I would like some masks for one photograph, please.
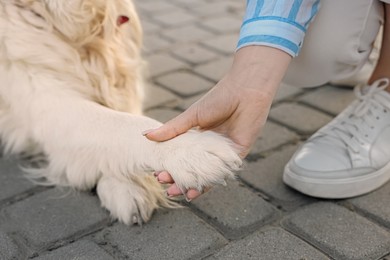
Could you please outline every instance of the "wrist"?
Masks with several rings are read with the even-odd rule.
[[[287,70],[289,64],[292,58],[290,55],[285,52],[278,49],[266,46],[250,46],[239,49],[235,55],[233,64],[227,75],[228,79],[233,81],[238,82],[241,87],[258,88],[274,92],[280,84]]]

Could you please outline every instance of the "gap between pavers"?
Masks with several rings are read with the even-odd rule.
[[[191,206],[203,219],[212,224],[226,237],[230,239],[237,239],[243,237],[280,217],[279,211],[273,206],[264,200],[261,195],[253,192],[238,181],[229,181],[226,186],[216,186],[205,194],[191,202]]]
[[[157,210],[150,222],[143,226],[135,226],[129,227],[122,224],[116,224],[92,236],[92,239],[113,255],[116,254],[122,258],[129,257],[132,259],[179,259],[200,259],[220,248],[229,242],[213,228],[204,221],[187,209],[163,210]]]
[[[335,259],[351,260],[364,259],[377,259],[390,253],[390,232],[354,212],[330,202],[319,202],[302,208],[288,215],[282,222],[283,227],[294,234],[310,243]]]

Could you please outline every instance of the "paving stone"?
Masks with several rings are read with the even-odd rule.
[[[290,260],[302,259],[315,259],[317,260],[330,259],[303,241],[283,230],[279,228],[273,228],[258,232],[243,239],[229,244],[216,254],[208,259],[219,259],[223,260],[234,259],[257,259],[268,260],[281,259],[285,260],[292,259]]]
[[[181,97],[186,97],[194,95],[209,90],[214,84],[214,83],[199,76],[193,74],[193,73],[185,71],[178,71],[180,72],[175,72],[156,78],[156,82],[162,85]]]
[[[0,161],[0,181],[1,185],[0,192],[0,202],[7,199],[11,198],[20,194],[28,191],[35,187],[35,185],[25,177],[24,172],[19,168],[17,159],[6,159],[2,158]]]
[[[245,8],[245,2],[240,1],[238,2],[225,1],[221,1],[219,2],[203,4],[193,8],[190,10],[201,17],[221,16],[225,16],[234,14],[238,16],[238,17],[242,16],[244,8]]]
[[[32,259],[37,260],[67,260],[71,259],[78,260],[76,259],[89,260],[107,260],[114,259],[106,252],[94,243],[86,240],[82,240],[63,247],[55,250],[47,254]]]
[[[162,34],[166,37],[178,43],[184,43],[188,44],[189,43],[194,42],[205,39],[206,38],[210,38],[213,34],[197,26],[193,25],[186,25],[186,26],[164,30]]]
[[[175,210],[165,211],[160,210],[153,217],[151,221],[142,227],[137,226],[129,227],[122,225],[116,225],[101,232],[95,239],[99,241],[106,242],[111,246],[111,250],[118,251],[123,255],[135,259],[199,259],[227,243],[223,237],[203,221],[187,209],[179,209]]]
[[[338,114],[353,101],[355,100],[355,96],[352,88],[344,88],[331,86],[327,85],[329,86],[324,86],[301,97],[300,100],[304,102],[334,115]]]
[[[183,69],[187,68],[188,66],[184,63],[174,58],[169,55],[164,53],[165,54],[155,54],[147,57],[147,60],[150,66],[150,76],[152,77],[176,70]]]
[[[281,206],[286,210],[290,210],[306,203],[312,201],[309,197],[302,195],[285,185],[282,179],[284,167],[298,147],[295,145],[289,145],[281,150],[274,152],[265,158],[257,160],[256,162],[250,162],[245,165],[242,171],[239,172],[239,175],[242,180],[269,196],[275,203]]]
[[[237,181],[229,181],[227,187],[219,186],[215,187],[205,194],[193,201],[193,205],[209,217],[209,221],[215,225],[225,236],[231,239],[239,238],[269,222],[278,215],[276,210],[258,195],[252,192]]]
[[[182,9],[175,5],[169,2],[161,1],[146,1],[138,0],[136,1],[135,2],[137,7],[142,11],[151,13],[155,14],[160,13],[177,12],[181,10],[183,10]]]
[[[217,82],[222,79],[223,76],[227,73],[230,68],[232,64],[233,58],[231,57],[226,57],[228,58],[223,58],[201,65],[196,67],[195,70],[198,73],[216,82]]]
[[[158,31],[160,28],[160,26],[150,21],[142,19],[142,16],[141,18],[141,22],[143,30],[145,34],[145,36],[147,36],[154,32]]]
[[[178,57],[184,60],[193,64],[198,64],[206,62],[214,59],[218,56],[217,55],[216,53],[199,46],[194,44],[195,45],[186,45],[181,47],[173,49],[173,54]]]
[[[0,231],[0,259],[3,260],[19,259],[22,257],[20,251],[21,251],[11,238],[6,234]]]
[[[176,27],[182,26],[186,24],[189,24],[195,20],[195,18],[190,12],[182,10],[174,12],[164,12],[160,14],[153,16],[153,20],[154,20],[167,26]]]
[[[300,88],[293,86],[288,85],[284,83],[282,83],[279,88],[277,93],[273,101],[273,103],[278,102],[285,99],[303,92],[304,90],[301,88]]]
[[[160,106],[169,107],[173,107],[180,103],[180,99],[175,95],[168,91],[160,87],[154,86],[156,85],[149,84],[145,91],[144,111],[145,110],[147,110],[151,108]]]
[[[293,132],[284,127],[271,122],[267,122],[261,133],[260,137],[256,141],[252,148],[250,155],[258,154],[262,153],[266,151],[280,146],[289,142],[297,141],[299,140],[299,136]]]
[[[238,33],[240,29],[242,21],[241,19],[234,17],[215,17],[201,22],[201,25],[210,30],[217,33],[225,33],[234,32]]]
[[[188,98],[182,99],[182,100],[178,106],[178,108],[183,109],[181,110],[186,110],[188,108],[194,103],[200,99],[200,98],[204,96],[205,93],[202,93]]]
[[[181,113],[178,111],[166,108],[160,108],[158,109],[152,109],[146,112],[145,115],[164,123],[175,117]]]
[[[152,34],[148,35],[148,33],[145,38],[144,47],[145,54],[146,53],[150,53],[162,50],[169,49],[170,46],[171,48],[172,43],[169,41],[165,39],[160,36]]]
[[[23,200],[4,209],[1,214],[5,220],[0,226],[9,229],[13,232],[16,232],[26,239],[28,244],[30,244],[35,248],[40,248],[45,247],[61,239],[65,239],[71,236],[79,235],[92,230],[98,225],[108,221],[108,213],[100,207],[98,199],[85,193],[78,193],[74,194],[63,192],[57,189],[53,189],[45,191]]]
[[[293,213],[286,218],[284,222],[285,227],[290,231],[311,243],[335,259],[377,259],[389,253],[390,249],[390,233],[359,215],[335,204],[325,202],[321,202],[303,208]]]
[[[218,51],[222,53],[231,55],[235,52],[237,44],[238,38],[238,34],[226,34],[228,35],[224,35],[220,36],[207,40],[200,42],[204,45],[213,50],[214,50]]]
[[[170,0],[176,3],[180,6],[189,10],[191,10],[195,7],[201,6],[208,3],[206,2],[208,1],[202,0],[193,1],[191,0]]]
[[[298,132],[305,135],[311,134],[323,126],[327,123],[333,118],[321,112],[320,112],[302,105],[290,103],[285,103],[275,107],[271,109],[269,117],[278,122],[294,129]]]
[[[384,186],[377,190],[367,195],[362,196],[349,200],[351,203],[367,216],[371,218],[390,229],[390,182]]]

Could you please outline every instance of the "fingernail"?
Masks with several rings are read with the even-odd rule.
[[[155,130],[157,129],[149,129],[144,131],[143,130],[142,135],[145,136],[150,133],[154,131]]]

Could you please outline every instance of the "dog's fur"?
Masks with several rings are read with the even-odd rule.
[[[151,175],[151,171],[168,170],[183,191],[191,187],[198,189],[223,182],[240,166],[241,161],[229,140],[211,131],[191,131],[167,142],[157,143],[149,141],[141,134],[144,130],[159,127],[161,123],[141,115],[143,90],[142,66],[143,62],[140,53],[142,34],[140,24],[132,2],[128,0],[0,0],[0,135],[7,153],[19,153],[39,148],[47,155],[48,163],[36,176],[45,178],[49,184],[73,187],[82,190],[90,189],[96,186],[98,195],[102,203],[114,217],[127,224],[148,220],[156,207],[173,205],[165,196],[159,184]],[[124,24],[118,23],[119,16],[128,16],[130,21]]]

